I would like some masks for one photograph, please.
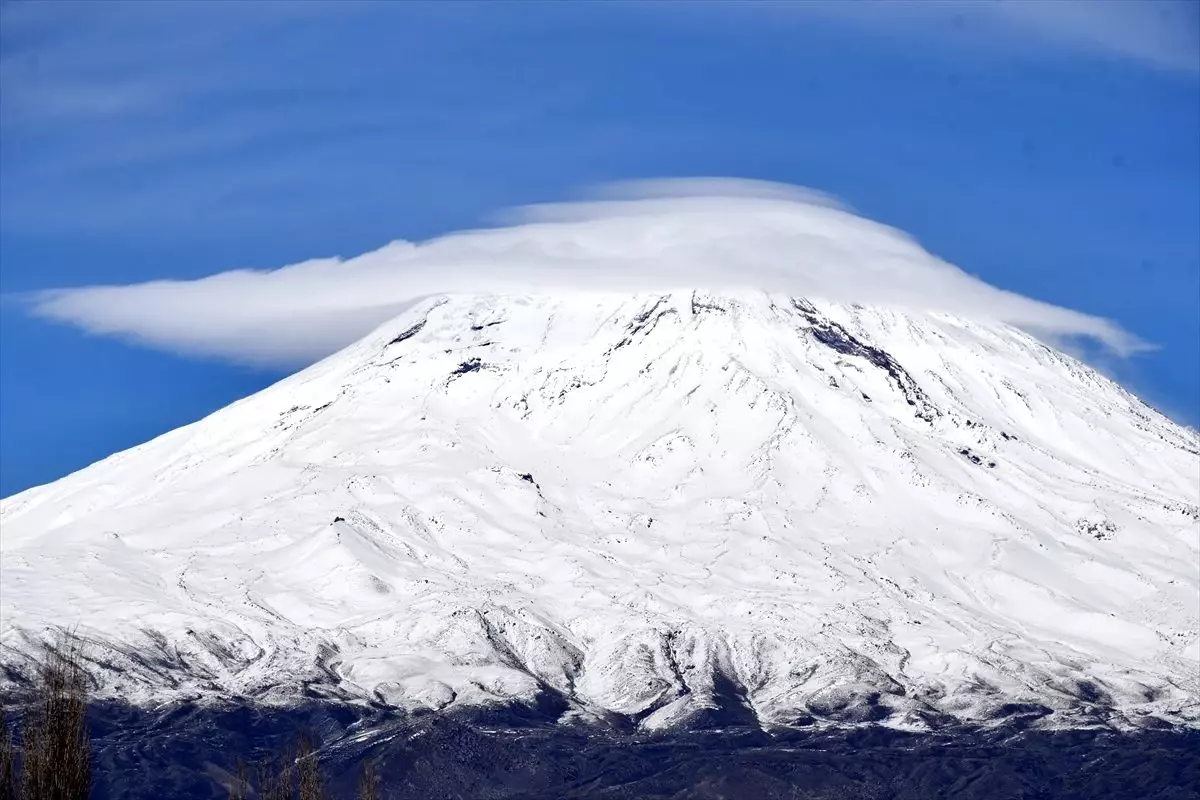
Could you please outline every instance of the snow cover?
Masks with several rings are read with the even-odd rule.
[[[1105,378],[1004,323],[971,321],[947,313],[888,310],[753,292],[655,294],[451,295],[427,299],[347,349],[227,409],[0,504],[3,662],[17,666],[51,627],[64,626],[87,638],[102,693],[142,702],[236,695],[286,703],[305,681],[316,691],[419,710],[564,695],[576,715],[628,714],[649,730],[713,715],[751,714],[763,724],[881,721],[905,727],[1051,713],[1043,724],[1138,723],[1148,716],[1199,725],[1200,441]]]

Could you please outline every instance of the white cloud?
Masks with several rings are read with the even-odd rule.
[[[1125,355],[1145,345],[1110,321],[1037,301],[993,287],[928,253],[904,233],[860,217],[828,197],[795,187],[747,181],[691,179],[634,183],[611,187],[589,202],[537,206],[508,214],[509,226],[454,233],[424,242],[398,241],[355,258],[314,260],[266,271],[231,271],[196,280],[60,289],[40,293],[31,298],[34,314],[78,326],[89,333],[122,337],[154,347],[245,362],[291,365],[313,360],[352,342],[418,299],[432,294],[461,292],[552,291],[556,289],[645,290],[692,288],[759,288],[852,302],[955,312],[968,317],[1000,320],[1046,336],[1083,336]]]
[[[974,53],[981,47],[997,47],[1008,54],[1019,54],[1023,40],[1055,48],[1108,55],[1139,62],[1161,70],[1192,73],[1200,72],[1200,9],[1194,0],[935,0],[862,0],[853,3],[842,0],[811,0],[783,6],[893,33],[910,34],[935,33],[944,41],[956,41]],[[771,2],[756,7],[777,12],[781,7]]]
[[[1033,34],[1059,40],[1064,43],[1112,53],[1166,69],[1193,72],[1200,71],[1200,17],[1194,0],[1107,0],[1103,3],[1092,0],[1058,0],[1054,2],[990,2],[983,5],[985,9],[1010,24]]]

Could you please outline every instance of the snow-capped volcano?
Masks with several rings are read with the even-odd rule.
[[[1199,578],[1200,441],[1113,383],[1015,328],[937,313],[859,307],[766,293],[680,292],[654,295],[446,296],[425,300],[363,340],[280,383],[204,419],[55,482],[2,501],[2,660],[17,664],[51,625],[73,628],[87,640],[102,694],[145,700],[224,695],[283,701],[300,690],[434,709],[556,696],[576,715],[626,714],[648,729],[703,719],[755,719],[765,725],[825,720],[920,725],[1038,715],[1066,724],[1100,716],[1132,725],[1150,716],[1191,724],[1200,722]]]

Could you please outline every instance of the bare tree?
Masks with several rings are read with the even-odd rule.
[[[293,762],[289,755],[285,752],[272,757],[264,757],[258,764],[259,784],[258,788],[260,800],[292,800],[294,789],[294,775]]]
[[[56,645],[47,646],[39,671],[34,704],[27,714],[23,730],[22,786],[25,800],[88,800],[92,785],[90,740],[87,728],[87,676],[82,665],[80,647],[74,637],[66,636]]]
[[[316,750],[314,738],[308,733],[302,733],[298,739],[296,751],[296,761],[299,779],[299,800],[325,800],[324,780],[320,770],[319,759]]]
[[[369,759],[364,759],[357,787],[357,800],[380,800],[379,789],[380,778],[375,763]]]
[[[229,787],[229,800],[249,800],[251,788],[250,777],[247,765],[243,759],[239,757],[236,761],[235,774],[232,782]]]
[[[250,796],[263,800],[291,800],[298,796],[299,800],[326,800],[327,796],[324,777],[321,771],[315,737],[303,732],[297,739],[294,748],[285,748],[273,754],[263,756],[256,764],[255,775],[257,786],[257,793],[252,785],[246,766],[240,758],[237,762],[237,777],[231,784],[229,790],[230,800],[248,800]]]
[[[7,716],[3,705],[0,705],[0,800],[15,800],[16,796],[15,767],[15,751],[12,731],[9,726]]]

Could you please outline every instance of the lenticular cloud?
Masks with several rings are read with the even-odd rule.
[[[628,183],[609,188],[588,202],[534,206],[506,214],[504,227],[457,232],[422,242],[397,241],[358,257],[313,260],[264,271],[236,270],[188,281],[169,280],[45,291],[32,297],[34,314],[78,326],[89,333],[125,337],[156,348],[254,363],[294,365],[325,356],[360,337],[419,298],[438,293],[499,293],[586,290],[622,292],[696,288],[715,289],[754,288],[847,302],[944,312],[1004,322],[1051,337],[1080,336],[1095,340],[1124,355],[1144,346],[1110,321],[1030,299],[992,286],[929,253],[903,232],[859,217],[830,197],[797,187],[750,181],[693,179]]]

